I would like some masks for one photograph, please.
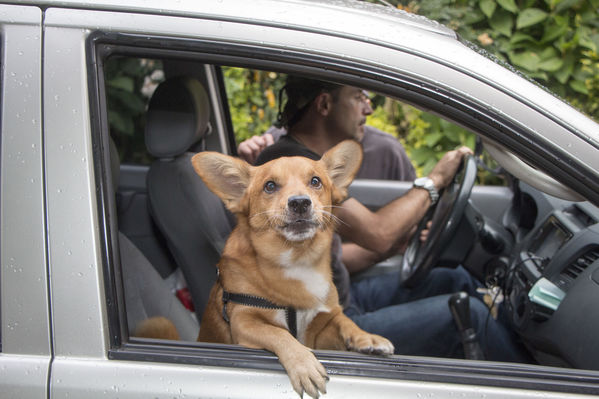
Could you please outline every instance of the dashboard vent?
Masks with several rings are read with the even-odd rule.
[[[560,285],[562,289],[566,288],[567,289],[574,281],[581,274],[592,264],[599,258],[599,248],[592,248],[581,255],[560,273]]]

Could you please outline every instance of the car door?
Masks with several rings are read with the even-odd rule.
[[[124,258],[119,256],[118,223],[114,194],[116,185],[110,170],[110,142],[103,66],[108,58],[116,56],[180,60],[212,64],[224,63],[269,66],[274,57],[279,67],[288,71],[297,70],[308,56],[300,52],[301,43],[316,43],[323,48],[351,48],[355,43],[342,37],[330,37],[308,30],[291,32],[280,25],[240,23],[238,17],[204,18],[212,7],[166,12],[158,8],[144,9],[138,5],[129,13],[125,5],[106,5],[105,10],[46,8],[44,22],[44,113],[47,191],[48,253],[51,260],[51,302],[55,359],[52,364],[50,394],[54,397],[119,397],[123,398],[212,397],[297,397],[276,357],[267,352],[228,345],[137,338],[127,329],[122,270]],[[524,368],[513,370],[510,365],[476,363],[455,360],[402,357],[381,358],[334,351],[318,351],[317,355],[328,369],[332,379],[327,386],[330,397],[431,397],[484,396],[490,398],[535,397],[535,388],[544,389],[543,395],[556,398],[567,396],[569,392],[588,393],[596,388],[591,382],[577,390],[575,373],[557,373],[549,383],[543,383],[544,372]],[[227,11],[250,12],[251,5],[239,1]],[[281,57],[280,47],[288,46],[298,52],[294,57]],[[313,54],[309,61],[324,71],[327,65]],[[214,99],[212,105],[221,119],[223,110]],[[217,123],[218,137],[226,140],[226,134]],[[228,146],[220,144],[215,149],[226,152]],[[514,387],[505,389],[506,378]]]
[[[36,7],[0,5],[1,67],[2,104],[1,109],[1,153],[0,158],[1,188],[0,249],[1,257],[0,280],[0,319],[1,323],[0,390],[3,397],[32,397],[41,398],[47,396],[48,376],[52,351],[49,316],[47,262],[45,228],[43,154],[41,91],[41,55],[42,33],[41,29],[42,11]]]

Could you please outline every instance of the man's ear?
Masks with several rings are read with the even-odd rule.
[[[324,116],[328,115],[330,111],[332,103],[332,95],[327,92],[322,92],[313,100],[316,111],[320,114]]]
[[[200,152],[192,157],[191,162],[196,172],[202,179],[208,188],[218,196],[225,204],[228,209],[234,213],[242,212],[241,201],[249,184],[253,167],[244,161],[230,156],[215,152]]]
[[[347,189],[354,178],[362,162],[363,156],[362,146],[354,140],[345,140],[335,146],[326,152],[320,160],[324,165],[335,186],[335,190],[333,190],[333,203],[341,203],[347,196]]]

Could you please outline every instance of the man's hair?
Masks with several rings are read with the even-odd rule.
[[[285,86],[281,90],[279,94],[279,103],[278,126],[288,129],[298,122],[305,113],[312,101],[319,95],[324,92],[332,92],[337,89],[343,87],[340,85],[323,81],[290,75],[288,75]],[[287,100],[281,112],[282,100],[282,93],[285,93]]]

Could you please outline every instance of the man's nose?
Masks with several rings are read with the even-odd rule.
[[[372,114],[373,112],[372,104],[370,98],[366,97],[366,98],[363,103],[363,114],[367,116]]]
[[[293,212],[297,214],[304,214],[310,210],[311,204],[311,199],[306,195],[298,195],[296,196],[292,196],[288,198],[288,208]]]

